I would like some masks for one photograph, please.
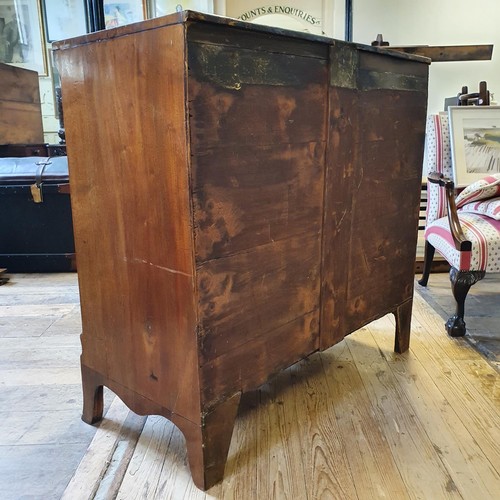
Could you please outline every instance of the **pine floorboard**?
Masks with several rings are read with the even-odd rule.
[[[291,366],[257,390],[243,395],[233,434],[223,481],[205,493],[195,488],[190,476],[184,439],[177,427],[159,416],[138,417],[108,390],[105,395],[106,415],[100,426],[91,427],[80,421],[81,402],[79,366],[79,313],[76,275],[15,275],[14,281],[0,288],[0,499],[6,500],[22,498],[107,499],[186,499],[190,500],[345,499],[496,499],[500,497],[500,380],[496,363],[474,350],[467,339],[451,339],[445,334],[442,317],[416,292],[409,352],[394,354],[394,318],[389,314],[354,333],[337,345]]]

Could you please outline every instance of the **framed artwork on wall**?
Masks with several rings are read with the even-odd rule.
[[[500,172],[500,106],[452,106],[448,108],[450,128],[453,171],[455,186],[465,186],[488,175]]]
[[[153,17],[158,17],[176,12],[179,12],[183,10],[192,10],[210,14],[214,12],[214,2],[211,0],[151,0]]]
[[[47,76],[47,66],[44,35],[42,28],[41,8],[39,0],[0,0],[0,62],[10,64],[24,68],[37,71],[40,76]]]
[[[107,29],[145,20],[147,17],[147,4],[146,0],[136,0],[122,1],[104,0],[103,4],[104,10],[104,14],[105,28]]]
[[[51,42],[78,36],[88,32],[87,17],[84,0],[43,0],[43,7],[47,41]]]

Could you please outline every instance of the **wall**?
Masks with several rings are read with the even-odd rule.
[[[429,97],[429,112],[437,112],[443,108],[444,98],[456,95],[463,85],[468,85],[470,91],[476,91],[480,80],[487,80],[489,89],[495,94],[495,100],[500,101],[500,30],[497,25],[500,18],[500,2],[496,0],[484,0],[480,2],[481,10],[468,14],[471,10],[471,2],[464,0],[419,0],[353,0],[353,39],[357,42],[370,44],[380,32],[392,45],[453,45],[494,43],[493,60],[489,61],[432,63],[430,70]],[[317,9],[316,4],[322,3],[323,31],[329,36],[340,39],[344,39],[345,27],[345,0],[304,1],[300,2],[295,0],[274,2],[262,1],[214,0],[214,12],[220,15],[234,15],[235,8],[245,11],[253,7],[278,4],[283,5],[293,4],[304,5],[305,10]],[[51,79],[47,77],[40,77],[40,89],[45,137],[46,142],[57,143],[58,122],[55,116],[54,100]],[[165,0],[165,4],[174,3]],[[194,2],[183,2],[187,5]]]
[[[450,62],[432,63],[430,70],[429,95],[429,113],[443,110],[444,98],[456,95],[463,85],[467,85],[470,91],[477,91],[479,80],[486,80],[490,91],[494,93],[496,101],[500,101],[500,31],[499,27],[500,13],[500,2],[496,0],[484,0],[475,3],[464,0],[386,0],[353,0],[353,41],[370,44],[379,32],[393,45],[448,45],[495,44],[492,61]]]
[[[169,14],[175,12],[181,7],[183,8],[180,10],[197,10],[201,12],[210,13],[214,13],[214,2],[207,0],[156,0],[154,3],[156,8],[155,17],[157,17]]]
[[[244,21],[251,22],[300,31],[321,35],[332,33],[331,22],[332,16],[329,12],[326,17],[324,10],[327,4],[331,4],[331,1],[315,0],[283,0],[272,2],[264,2],[257,0],[250,1],[242,0],[232,0],[226,2],[225,12],[227,16],[240,19]]]
[[[288,6],[300,8],[321,20],[321,25],[316,27],[306,22],[301,22],[293,17],[277,16],[264,16],[253,20],[264,24],[277,25],[291,29],[303,30],[318,34],[323,34],[340,38],[344,38],[344,0],[281,0],[273,2],[255,0],[251,1],[245,0],[216,0],[212,1],[194,0],[175,1],[171,0],[156,0],[156,15],[164,15],[175,11],[177,5],[181,5],[185,9],[195,9],[204,12],[214,12],[219,15],[225,15],[233,17],[238,17],[240,13],[246,12],[255,7]],[[42,111],[45,141],[49,143],[59,143],[57,132],[59,128],[59,123],[55,115],[55,110],[50,63],[49,58],[49,77],[40,77],[40,95],[42,106]]]
[[[39,77],[40,87],[40,95],[44,136],[44,141],[51,144],[58,144],[60,139],[57,134],[59,127],[59,122],[55,115],[56,114],[55,107],[55,98],[53,89],[51,76]],[[49,73],[51,70],[49,66]]]
[[[290,21],[291,15],[287,20],[283,15],[278,18],[270,19],[269,16],[263,16],[254,20],[263,24],[275,25],[292,29],[293,28],[318,34],[322,34],[339,39],[344,39],[345,27],[345,0],[283,0],[272,2],[264,0],[214,0],[214,12],[219,15],[238,17],[240,13],[247,12],[252,9],[260,7],[289,6],[298,8],[308,13],[313,13],[315,17],[321,19],[321,24],[320,29],[312,29],[308,23],[297,24]]]

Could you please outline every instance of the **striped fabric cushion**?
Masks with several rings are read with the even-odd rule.
[[[486,216],[473,213],[459,213],[459,219],[466,238],[472,242],[472,252],[459,252],[455,247],[449,226],[447,217],[440,218],[426,227],[425,237],[429,242],[453,267],[463,271],[474,270],[490,272],[500,272],[500,221]]]
[[[500,197],[491,198],[491,199],[476,201],[465,205],[460,208],[461,212],[475,213],[484,215],[492,218],[496,220],[500,220]]]
[[[427,175],[432,172],[438,172],[449,178],[453,177],[448,115],[430,115],[427,120],[426,131],[426,146],[425,155],[424,174]],[[426,221],[427,224],[446,215],[446,199],[445,190],[436,184],[428,183]]]
[[[494,175],[487,176],[469,185],[456,197],[455,201],[458,208],[465,206],[465,205],[475,201],[483,200],[495,197],[500,196],[500,174],[492,174]]]

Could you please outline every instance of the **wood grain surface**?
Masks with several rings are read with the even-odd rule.
[[[43,143],[42,116],[39,89],[39,80],[37,72],[6,64],[0,63],[0,144]]]
[[[291,499],[350,498],[366,499],[379,498],[401,499],[421,496],[452,499],[494,499],[500,485],[497,434],[499,424],[498,372],[464,339],[450,339],[444,332],[443,321],[417,293],[414,300],[412,344],[408,352],[402,355],[393,353],[393,316],[387,316],[358,331],[344,341],[289,368],[259,389],[243,396],[236,422],[223,481],[204,493],[195,487],[186,464],[186,450],[181,433],[168,420],[149,416],[124,476],[117,497],[126,499],[141,496],[156,499],[166,498],[191,500],[277,498]],[[103,456],[93,464],[106,467]],[[79,475],[80,485],[87,485],[84,475]],[[71,498],[87,499],[86,493]]]
[[[91,46],[90,52],[85,45],[63,53],[65,58],[60,66],[63,83],[62,93],[68,95],[65,115],[75,232],[83,317],[83,364],[167,409],[199,421],[199,400],[191,396],[198,384],[193,288],[194,284],[187,169],[178,167],[186,163],[187,153],[184,107],[184,67],[182,50],[171,50],[172,44],[182,47],[183,29],[179,24],[159,32],[148,31]],[[152,54],[164,50],[163,64],[151,67],[142,51]],[[126,53],[129,64],[118,63]],[[152,121],[145,127],[145,115]],[[77,66],[83,73],[74,72]]]
[[[424,61],[382,53],[355,45],[245,25],[234,21],[188,14],[149,22],[56,44],[64,99],[72,197],[82,305],[82,371],[85,397],[84,420],[90,423],[101,418],[102,384],[111,388],[137,413],[157,413],[169,418],[184,432],[194,483],[205,490],[221,479],[241,392],[254,390],[274,374],[321,348],[326,349],[356,329],[389,312],[397,314],[397,350],[408,348],[421,174],[428,65]],[[292,477],[289,470],[276,470],[270,462],[270,473]],[[288,493],[301,496],[299,482]]]

